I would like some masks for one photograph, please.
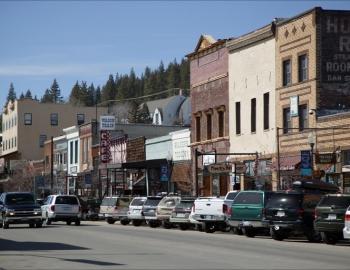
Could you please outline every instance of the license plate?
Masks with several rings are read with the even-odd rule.
[[[205,218],[210,220],[211,218],[212,220],[212,216],[208,215],[206,215]]]
[[[277,211],[277,212],[276,216],[281,217],[285,216],[285,212],[283,211]]]
[[[139,213],[141,211],[139,210],[135,209],[134,208],[133,213]]]
[[[336,214],[329,214],[328,216],[328,220],[336,220]]]
[[[177,217],[181,217],[181,218],[185,217],[185,214],[183,213],[177,213]]]

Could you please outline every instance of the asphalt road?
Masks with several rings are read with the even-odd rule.
[[[110,225],[104,222],[82,222],[81,226],[68,226],[63,223],[58,223],[39,229],[30,229],[25,225],[16,225],[7,230],[0,229],[0,269],[35,269],[40,270],[45,269],[350,269],[350,244],[344,243],[334,246],[322,244],[309,243],[305,240],[298,239],[279,242],[266,237],[248,238],[227,233],[218,233],[210,234],[194,231],[182,231],[175,229],[168,230],[161,228],[154,229],[146,227],[123,226],[119,224]]]

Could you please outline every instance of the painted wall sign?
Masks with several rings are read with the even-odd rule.
[[[100,130],[115,130],[115,116],[111,115],[107,115],[103,116],[100,116]]]
[[[111,160],[110,143],[110,133],[106,130],[101,130],[100,133],[100,159],[102,163],[107,163]]]
[[[228,173],[232,172],[232,164],[230,163],[222,163],[220,164],[212,164],[208,166],[208,171],[211,173],[215,174],[224,173]]]
[[[315,156],[315,162],[318,164],[332,164],[336,163],[336,154],[334,153],[316,153]]]
[[[298,96],[293,96],[291,97],[290,98],[290,116],[293,117],[297,117],[298,115],[298,107],[299,101]]]

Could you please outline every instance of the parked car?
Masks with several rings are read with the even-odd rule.
[[[79,197],[78,196],[81,207],[82,216],[82,220],[98,220],[99,218],[99,210],[101,202],[102,201],[96,198],[89,198]]]
[[[156,213],[156,217],[163,225],[163,227],[168,229],[172,227],[172,225],[169,220],[173,210],[174,210],[175,206],[180,202],[181,198],[180,196],[170,194],[166,196],[162,198],[162,199],[157,206]]]
[[[33,194],[24,192],[6,192],[1,194],[0,199],[0,220],[1,218],[0,228],[8,229],[10,224],[28,224],[32,229],[35,225],[37,228],[42,227],[42,222],[40,205],[35,202]]]
[[[350,206],[349,206],[345,214],[345,225],[343,231],[343,235],[344,239],[349,240],[350,240]]]
[[[228,205],[230,205],[234,198],[238,193],[236,191],[232,191],[227,193],[225,197],[200,197],[195,200],[193,209],[194,211],[193,218],[198,221],[204,223],[204,230],[208,233],[212,233],[218,230],[225,231],[229,228],[227,224],[228,213]]]
[[[350,205],[350,194],[330,194],[323,196],[316,208],[315,215],[315,229],[321,233],[322,239],[326,244],[336,244],[339,240],[343,239],[343,231],[345,224],[345,213],[347,209]]]
[[[162,199],[164,197],[160,196],[149,196],[145,202],[143,206],[142,214],[144,215],[146,222],[151,228],[158,227],[162,224],[161,223],[158,219],[157,221],[156,213],[156,210],[159,203]]]
[[[42,218],[45,220],[45,225],[50,225],[54,221],[64,221],[69,226],[73,221],[77,226],[80,225],[81,219],[81,206],[78,197],[74,195],[49,195],[46,199],[41,207]]]
[[[195,198],[187,197],[189,198],[184,197],[186,198],[181,198],[180,202],[177,204],[173,210],[169,220],[171,224],[177,225],[182,230],[186,230],[191,227],[195,226],[195,224],[190,222],[190,218],[191,210],[194,204]]]
[[[100,208],[99,215],[103,216],[106,220],[108,224],[113,224],[117,221],[119,220],[122,225],[126,225],[130,222],[128,218],[129,205],[133,198],[131,197],[105,197],[102,201]]]
[[[313,224],[315,207],[322,197],[322,193],[313,193],[298,191],[288,191],[286,192],[278,192],[271,194],[265,208],[265,214],[263,222],[270,228],[270,234],[273,239],[281,241],[286,238],[290,237],[292,235],[296,236],[299,235],[305,235],[310,242],[319,242],[321,238],[320,234],[315,231]]]
[[[145,202],[147,199],[147,197],[135,197],[131,202],[129,206],[129,209],[127,214],[128,218],[132,223],[135,226],[140,226],[145,219],[144,215],[142,213],[143,206]]]
[[[264,210],[266,203],[273,192],[267,191],[261,191],[253,190],[251,191],[240,191],[236,196],[233,201],[230,212],[230,216],[228,220],[229,225],[233,230],[239,234],[244,233],[248,237],[254,237],[258,233],[268,233],[268,228],[262,222],[264,215]]]

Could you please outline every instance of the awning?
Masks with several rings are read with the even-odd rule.
[[[290,156],[280,157],[279,163],[280,167],[280,170],[293,170],[297,169],[299,164],[300,164],[301,160],[301,155],[298,155],[294,156]],[[277,163],[276,164],[276,169],[277,167]],[[275,161],[277,162],[279,161]]]

